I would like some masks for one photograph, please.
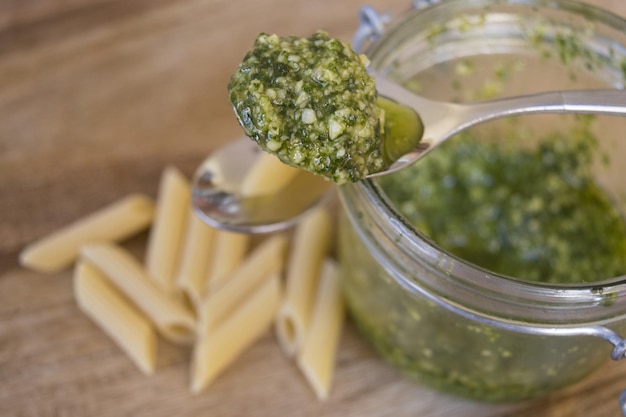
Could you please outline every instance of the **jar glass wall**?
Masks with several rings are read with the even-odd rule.
[[[513,401],[541,396],[579,380],[600,366],[610,355],[611,345],[585,329],[607,328],[620,333],[626,328],[626,276],[587,276],[581,282],[562,284],[563,278],[541,277],[544,282],[533,282],[512,273],[495,273],[486,265],[478,265],[443,247],[412,222],[401,207],[396,207],[377,181],[366,181],[341,187],[340,194],[344,209],[341,220],[339,253],[346,298],[355,322],[381,355],[409,376],[446,391],[486,401]],[[478,1],[450,0],[423,10],[411,12],[393,24],[367,51],[374,69],[431,99],[461,102],[558,89],[623,87],[626,64],[626,21],[591,7],[567,1]],[[626,119],[605,117],[583,118],[552,115],[519,117],[472,128],[472,140],[498,140],[504,137],[520,149],[538,146],[544,138],[556,133],[567,138],[582,132],[598,143],[597,154],[611,157],[593,159],[593,179],[605,190],[617,211],[625,212],[626,182],[619,166],[626,160],[626,141],[620,135],[626,128]],[[442,150],[436,149],[414,168],[418,176],[419,166]],[[447,225],[446,212],[437,220]],[[415,204],[419,209],[420,199],[416,194]]]

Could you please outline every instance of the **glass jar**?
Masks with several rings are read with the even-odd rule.
[[[340,187],[342,210],[339,233],[339,254],[346,300],[355,323],[379,353],[406,375],[444,391],[484,401],[507,402],[539,397],[577,382],[601,366],[607,358],[621,359],[626,349],[621,335],[626,329],[626,277],[587,277],[587,283],[534,282],[511,275],[500,274],[458,257],[429,238],[395,207],[377,180],[368,180]],[[373,69],[431,99],[460,102],[558,89],[624,87],[626,68],[626,21],[600,9],[567,0],[448,0],[419,10],[408,11],[380,34],[380,25],[372,25],[371,14],[366,20],[374,30],[359,33],[381,35],[366,48]],[[626,118],[596,117],[586,125],[597,139],[602,153],[609,154],[610,162],[594,164],[594,177],[609,194],[615,207],[625,214],[626,179],[618,164],[626,160]],[[522,146],[532,146],[533,140],[553,133],[570,134],[581,119],[560,114],[501,120],[473,128],[475,137],[513,133]],[[435,148],[426,160],[440,150]]]

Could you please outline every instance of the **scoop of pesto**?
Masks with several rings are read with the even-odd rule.
[[[374,80],[366,71],[367,59],[351,50],[348,45],[339,40],[330,38],[325,32],[318,32],[307,38],[260,34],[229,82],[230,99],[237,117],[247,136],[256,141],[263,150],[274,154],[287,164],[321,175],[339,184],[357,181],[372,173],[385,169],[386,164],[381,142],[381,110],[377,104],[377,94]]]

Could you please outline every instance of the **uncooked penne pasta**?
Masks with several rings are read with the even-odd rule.
[[[212,258],[208,274],[208,292],[213,292],[220,288],[232,273],[239,267],[246,256],[251,239],[249,235],[225,231],[218,231],[216,238],[215,249]]]
[[[184,306],[173,298],[164,293],[150,278],[143,267],[132,255],[122,248],[116,245],[108,243],[95,243],[84,246],[81,250],[81,254],[96,267],[153,322],[160,334],[172,342],[183,344],[190,344],[194,341],[196,324],[192,313]]]
[[[206,333],[201,335],[194,348],[193,354],[191,376],[191,389],[194,393],[198,393],[208,385],[222,372],[242,353],[248,348],[266,331],[270,328],[278,307],[281,295],[279,276],[276,274],[265,282],[250,296],[220,325]]]
[[[284,263],[284,253],[286,249],[287,239],[282,235],[275,235],[266,239],[253,251],[220,289],[210,294],[200,307],[198,314],[199,320],[199,334],[205,333],[216,327],[225,320],[227,316],[235,310],[240,303],[254,291],[266,279],[272,275],[282,271]]]
[[[206,284],[208,270],[214,248],[214,242],[217,231],[206,224],[192,211],[188,217],[188,223],[186,235],[177,276],[177,284],[186,296],[192,306],[197,310],[206,290]]]
[[[85,261],[79,260],[75,268],[74,279],[74,292],[76,301],[81,310],[99,326],[129,357],[139,368],[144,374],[153,374],[156,366],[156,355],[157,341],[156,332],[147,318],[143,315],[118,291],[111,284],[100,271]]]
[[[344,320],[344,306],[338,278],[338,268],[334,261],[327,259],[323,265],[313,309],[303,346],[298,354],[297,363],[319,400],[326,400],[331,386],[336,359],[336,352]]]
[[[179,263],[187,223],[187,219],[191,205],[190,186],[187,180],[176,168],[169,167],[164,170],[160,182],[155,217],[147,244],[146,255],[146,266],[148,273],[162,289],[172,294],[176,292],[176,274]]]
[[[240,193],[245,196],[249,197],[254,196],[266,195],[275,193],[289,183],[300,170],[290,166],[282,162],[275,156],[269,153],[263,152],[257,159],[245,176],[240,188]]]
[[[322,262],[325,258],[329,250],[332,224],[330,215],[325,208],[318,208],[302,220],[298,225],[295,232],[293,246],[288,260],[286,280],[286,294],[279,311],[276,323],[277,336],[281,347],[287,355],[293,355],[302,344],[313,305],[314,294]]]
[[[120,241],[146,229],[152,221],[154,214],[154,203],[149,197],[138,194],[132,194],[66,226],[55,232],[27,246],[20,254],[19,259],[22,266],[43,272],[56,272],[68,267],[77,257],[81,246],[92,241]]]

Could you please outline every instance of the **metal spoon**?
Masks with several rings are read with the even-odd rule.
[[[333,183],[306,171],[299,172],[278,194],[254,197],[244,197],[238,193],[239,185],[243,182],[247,169],[251,166],[262,151],[256,143],[247,138],[241,138],[226,145],[204,160],[194,175],[192,190],[192,203],[197,214],[204,222],[219,229],[243,233],[268,233],[282,230],[291,226],[310,210],[328,199]]]
[[[295,223],[301,216],[328,197],[332,183],[304,171],[277,194],[260,197],[246,198],[237,194],[238,185],[242,182],[246,170],[262,150],[252,141],[244,138],[230,144],[213,154],[199,167],[194,178],[192,193],[192,203],[197,213],[206,223],[224,230],[247,233],[265,233],[286,229]],[[435,101],[418,96],[378,74],[373,74],[379,94],[415,110],[424,126],[422,138],[415,138],[415,144],[402,143],[402,149],[412,149],[401,156],[385,170],[368,176],[368,178],[390,174],[413,164],[435,147],[463,129],[493,119],[516,115],[542,113],[586,113],[591,114],[626,115],[626,92],[618,90],[579,90],[552,92],[465,104],[457,104]]]
[[[422,122],[424,129],[421,140],[412,150],[400,157],[385,170],[368,175],[369,178],[385,175],[398,171],[416,162],[434,148],[455,134],[474,125],[498,118],[525,114],[558,113],[600,114],[626,116],[626,91],[613,89],[595,90],[577,90],[549,92],[464,104],[459,104],[436,101],[419,96],[379,74],[371,73],[375,79],[379,94],[415,110]]]

